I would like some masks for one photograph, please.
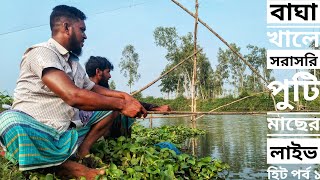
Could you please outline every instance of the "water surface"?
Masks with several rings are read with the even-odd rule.
[[[268,132],[266,116],[262,115],[217,115],[213,116],[205,116],[197,121],[197,128],[203,129],[207,131],[206,135],[196,139],[195,146],[195,155],[200,156],[198,157],[209,156],[219,159],[229,164],[231,168],[229,176],[229,179],[267,179],[268,175],[266,169],[268,168],[266,156],[267,144],[267,136]],[[164,125],[177,125],[190,126],[190,117],[185,117],[183,118],[169,118],[153,119],[152,124],[153,127],[158,127]],[[140,123],[149,128],[149,120],[145,120]]]

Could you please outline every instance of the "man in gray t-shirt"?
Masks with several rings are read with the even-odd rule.
[[[54,7],[50,17],[50,26],[53,37],[47,42],[35,45],[26,50],[21,63],[19,79],[14,94],[13,110],[6,111],[0,115],[0,144],[6,151],[6,157],[19,163],[19,170],[28,170],[55,166],[60,175],[66,175],[78,178],[82,176],[92,180],[97,174],[104,174],[103,170],[91,169],[74,161],[69,160],[70,156],[76,152],[78,158],[82,158],[89,154],[90,148],[96,140],[111,128],[115,115],[109,110],[115,110],[129,117],[137,117],[146,116],[146,111],[137,100],[126,93],[107,89],[95,84],[88,79],[84,70],[79,64],[78,57],[87,38],[85,33],[86,27],[84,22],[86,18],[85,14],[76,8],[64,5]],[[79,110],[96,111],[90,118],[82,116]]]

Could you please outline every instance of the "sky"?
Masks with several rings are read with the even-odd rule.
[[[131,89],[138,90],[159,76],[168,62],[165,58],[166,50],[155,45],[153,33],[156,27],[176,27],[180,36],[194,31],[194,18],[188,14],[170,0],[98,0],[94,1],[84,0],[31,0],[25,1],[8,0],[0,2],[0,51],[1,55],[0,76],[0,92],[7,92],[12,96],[19,73],[19,66],[22,55],[27,48],[34,44],[47,41],[50,37],[49,17],[53,7],[62,4],[70,5],[76,7],[85,13],[88,17],[85,22],[87,27],[86,34],[88,38],[85,42],[82,55],[79,63],[84,64],[91,55],[107,57],[116,68],[112,72],[112,78],[116,83],[117,90],[129,92],[127,81],[120,72],[119,63],[121,59],[121,52],[127,44],[133,44],[140,58],[140,65],[138,70],[142,77]],[[199,0],[199,18],[205,22],[229,43],[234,42],[243,49],[249,44],[268,48],[270,44],[266,35],[266,1],[258,0]],[[198,44],[202,46],[213,67],[217,64],[217,56],[218,48],[227,49],[224,44],[203,26],[199,22],[198,29]],[[143,96],[151,96],[162,97],[158,82],[143,92]],[[177,0],[191,11],[195,13],[195,0]],[[276,78],[282,74],[275,73]]]

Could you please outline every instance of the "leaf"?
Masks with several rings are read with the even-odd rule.
[[[201,167],[206,165],[208,163],[200,162],[197,164],[197,167]]]
[[[221,168],[222,167],[221,162],[217,161],[215,161],[214,164],[217,168]]]
[[[160,169],[157,169],[152,172],[150,173],[153,174],[160,174]]]
[[[184,162],[180,164],[180,165],[182,169],[186,169],[190,167],[185,163]]]
[[[140,147],[133,146],[129,148],[130,152],[136,153],[139,148]]]
[[[149,147],[147,150],[150,154],[154,154],[155,153],[155,149],[153,147]]]
[[[152,171],[148,165],[145,169],[146,169],[146,172],[151,174],[152,172]]]
[[[209,163],[213,160],[212,159],[211,157],[206,157],[199,160],[202,162]]]
[[[49,174],[46,175],[45,180],[53,180],[54,179],[54,175],[49,173]]]
[[[166,165],[167,169],[171,171],[173,171],[173,166],[171,164],[167,164],[169,165]]]
[[[120,136],[117,140],[121,142],[125,141],[127,139],[123,136]]]
[[[114,146],[116,146],[117,143],[113,140],[110,140],[109,143]]]
[[[143,163],[144,159],[144,155],[142,155],[140,161],[140,167]]]
[[[210,169],[214,172],[216,172],[218,170],[216,166],[210,166]]]
[[[195,159],[190,159],[186,162],[192,165],[195,165],[196,162]]]
[[[132,165],[137,165],[139,163],[139,159],[133,158],[132,158],[130,162]]]
[[[131,160],[131,157],[130,152],[126,152],[126,156],[128,160]]]
[[[113,163],[110,164],[110,169],[113,170],[114,170],[118,169],[116,165]]]
[[[134,174],[135,172],[136,171],[132,168],[127,168],[126,171],[130,174]]]
[[[178,159],[181,161],[185,161],[188,157],[189,159],[189,155],[185,154],[180,154],[182,155],[178,155]]]
[[[119,169],[115,169],[114,171],[113,169],[113,174],[117,177],[121,177],[119,176],[123,175],[123,171]]]
[[[143,168],[140,166],[134,166],[135,171],[141,172],[142,170],[143,172]]]
[[[105,176],[104,175],[101,179],[100,177],[100,180],[107,180],[109,179]]]
[[[96,175],[95,178],[95,180],[100,180],[101,179],[101,175]]]

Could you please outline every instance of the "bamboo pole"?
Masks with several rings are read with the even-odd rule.
[[[196,112],[196,88],[197,70],[197,54],[195,53],[194,56],[193,70],[192,85],[192,90],[191,88],[192,93],[191,110],[192,112]],[[197,52],[197,34],[198,16],[198,0],[195,0],[195,8],[196,10],[195,15],[195,19],[194,36],[194,52],[196,52]],[[191,119],[192,122],[195,122],[196,120],[196,116],[192,116]]]
[[[271,94],[270,94],[272,98],[275,110],[276,112],[277,110],[276,105],[276,101],[274,96]]]
[[[148,116],[145,118],[136,118],[139,119],[150,119],[150,118],[154,119],[167,118],[165,119],[169,118],[167,119],[174,118],[180,118],[189,117],[193,115],[165,115],[163,116],[154,116],[150,117]]]
[[[211,32],[217,37],[234,53],[244,62],[247,66],[263,80],[268,84],[268,81],[261,75],[258,72],[251,64],[247,62],[241,54],[236,51],[217,33],[203,21],[198,17],[198,21],[202,24]],[[174,3],[180,7],[189,14],[195,18],[196,18],[196,15],[195,15],[178,2],[176,0],[172,0]]]
[[[152,118],[153,120],[153,116],[154,115],[150,114],[149,123],[149,127],[152,128],[153,127],[153,123]]]
[[[252,111],[254,112],[198,112],[182,111],[167,111],[163,112],[159,111],[147,111],[147,114],[182,114],[187,115],[185,114],[194,115],[199,115],[203,114],[208,115],[244,115],[249,114],[247,115],[254,114],[266,114],[266,112]]]
[[[256,96],[256,95],[268,92],[269,91],[264,91],[266,92],[261,92],[248,96],[242,98],[231,102],[227,104],[220,106],[214,109],[209,111],[209,112],[213,112],[224,107],[228,106],[237,102],[241,101],[250,97]],[[204,116],[205,115],[202,115],[196,118],[197,119],[198,119]]]
[[[163,77],[165,76],[172,71],[178,67],[182,64],[187,60],[189,59],[193,56],[201,51],[203,50],[201,49],[198,50],[198,51],[190,55],[186,58],[173,67],[169,70],[161,75],[156,79],[145,86],[139,90],[133,92],[131,95],[134,95],[146,89],[155,83]]]
[[[195,142],[195,138],[191,138],[192,144],[192,155],[195,156],[196,152]]]
[[[198,21],[203,25],[212,33],[219,39],[234,53],[250,68],[253,72],[267,84],[269,84],[269,82],[261,75],[259,73],[250,63],[246,61],[242,55],[236,51],[229,45],[227,41],[226,41],[216,32],[203,21],[198,17],[197,17],[190,11],[181,4],[175,0],[170,0],[173,2],[185,11],[190,15],[195,18],[198,18]],[[271,96],[273,96],[272,93]],[[277,111],[276,107],[275,108]],[[270,89],[269,91],[271,91]]]
[[[259,112],[195,112],[196,114],[215,115],[258,115],[262,114],[267,115],[267,113],[273,112],[277,113],[279,111],[261,111]],[[169,116],[171,115],[161,116],[152,116],[152,118],[158,118],[156,119],[165,118],[175,118],[188,117],[192,116],[193,112],[177,111],[170,113],[165,112],[161,112],[163,114],[167,113],[168,114],[179,114],[175,116],[176,115]],[[296,113],[307,112],[311,113],[314,112],[320,112],[316,110],[308,111],[310,110],[301,110],[299,111],[281,111],[281,113],[284,113],[288,112],[293,113],[298,112]],[[145,117],[147,118],[135,118],[141,120],[147,120],[151,118],[149,117]],[[155,112],[151,114],[156,114],[161,113],[159,112]],[[185,113],[189,115],[178,115],[181,114],[185,114]],[[150,110],[148,113],[150,114]],[[197,117],[200,118],[200,117],[201,116]]]

